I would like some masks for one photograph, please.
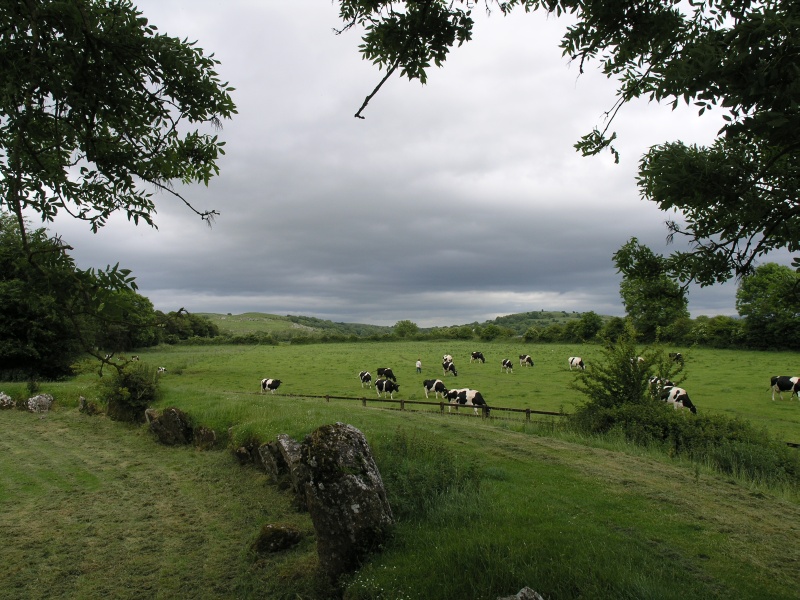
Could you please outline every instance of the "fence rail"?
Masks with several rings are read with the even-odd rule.
[[[393,404],[399,404],[401,411],[406,411],[406,405],[422,405],[439,407],[442,414],[446,405],[449,409],[456,408],[476,408],[481,410],[481,418],[488,418],[488,410],[512,413],[524,413],[526,422],[531,422],[531,415],[542,415],[564,417],[569,416],[569,413],[533,410],[528,408],[524,409],[492,406],[488,407],[476,407],[440,401],[436,402],[385,398],[369,398],[365,396],[357,397],[325,395],[293,394],[281,394],[282,397],[309,398],[323,399],[327,402],[334,400],[360,401],[363,406],[367,407],[367,402]],[[257,392],[225,392],[234,394],[263,395]],[[787,446],[800,449],[800,443],[790,442],[784,442]]]

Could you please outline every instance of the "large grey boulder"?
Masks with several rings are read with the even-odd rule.
[[[512,596],[500,597],[496,600],[544,600],[544,598],[537,592],[531,588],[526,586],[527,587],[522,588],[518,593]]]
[[[301,452],[301,464],[307,471],[307,479],[304,484],[307,505],[317,536],[317,548],[321,571],[334,581],[341,575],[356,570],[367,556],[381,547],[389,535],[394,520],[381,477],[363,433],[351,425],[336,423],[320,427],[305,438]]]
[[[150,428],[160,443],[173,446],[190,444],[193,440],[193,430],[188,416],[182,410],[172,407],[164,410],[162,414],[158,415],[155,410],[149,409],[144,413],[149,424]]]

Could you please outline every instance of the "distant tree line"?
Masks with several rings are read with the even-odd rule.
[[[106,355],[165,343],[172,344],[194,337],[211,338],[219,334],[218,326],[206,318],[182,310],[165,313],[154,309],[149,299],[137,293],[130,271],[114,266],[105,271],[79,270],[68,253],[69,248],[59,237],[49,237],[44,228],[29,231],[26,250],[16,219],[0,212],[0,379],[55,378],[70,374],[70,366],[81,354],[90,353],[102,359]],[[115,282],[123,278],[129,285],[120,287]]]

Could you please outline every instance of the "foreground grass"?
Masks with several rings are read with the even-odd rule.
[[[3,411],[0,415],[4,434],[0,440],[0,562],[3,566],[0,599],[55,598],[236,598],[281,597],[279,590],[285,577],[293,581],[297,592],[303,593],[303,582],[315,587],[311,573],[316,562],[310,521],[290,508],[288,498],[266,483],[264,475],[237,467],[228,452],[201,453],[188,448],[167,448],[156,444],[145,430],[114,423],[102,417],[86,418],[73,409],[50,412],[44,419],[19,411]],[[267,558],[254,555],[249,548],[262,523],[289,522],[309,535],[287,563],[286,556]]]
[[[263,417],[245,427],[264,440],[285,430],[297,436],[319,424],[343,419],[366,432],[396,507],[409,495],[402,485],[417,480],[417,493],[427,498],[424,478],[413,474],[440,459],[448,469],[479,474],[478,484],[446,489],[400,513],[395,535],[385,552],[374,557],[348,584],[347,598],[492,599],[530,585],[549,598],[797,598],[800,587],[800,511],[796,496],[782,496],[650,455],[636,456],[535,435],[531,431],[503,429],[476,419],[426,413],[412,414],[275,397],[258,399],[265,407]],[[288,495],[271,486],[259,471],[234,464],[230,453],[159,447],[144,429],[125,426],[100,417],[86,418],[67,406],[43,418],[19,411],[0,412],[5,435],[0,443],[0,527],[4,534],[0,557],[5,570],[1,598],[325,598],[315,573],[313,534],[306,515],[293,512]],[[270,557],[255,556],[248,548],[261,525],[268,522],[292,523],[309,534],[301,547]],[[402,446],[415,449],[404,467]]]
[[[343,420],[364,431],[375,453],[399,520],[391,543],[346,584],[347,598],[493,599],[531,585],[549,600],[587,598],[799,598],[800,584],[800,504],[797,490],[759,487],[611,440],[589,440],[543,435],[548,426],[425,412],[389,411],[353,402],[304,398],[301,394],[364,395],[355,376],[359,369],[393,366],[407,397],[423,399],[420,383],[444,352],[466,354],[473,345],[406,344],[340,344],[319,346],[171,348],[141,353],[143,360],[168,367],[161,406],[179,406],[199,423],[215,428],[229,448],[247,440],[265,441],[285,432],[299,439],[322,424]],[[261,472],[235,464],[229,453],[167,448],[155,444],[145,429],[82,416],[76,410],[78,394],[92,397],[93,374],[41,388],[57,397],[56,409],[44,418],[19,411],[0,411],[4,434],[0,446],[0,562],[4,567],[0,598],[325,598],[329,594],[314,577],[316,560],[312,529],[306,515],[293,512],[290,498],[272,487]],[[797,354],[722,355],[695,351],[691,381],[702,397],[702,410],[760,415],[772,431],[797,432],[797,401],[773,404],[759,379],[763,372],[787,370]],[[593,348],[545,347],[533,352],[537,367],[505,375],[493,364],[500,354],[515,358],[516,347],[499,345],[481,349],[491,359],[485,366],[460,360],[458,386],[480,387],[495,403],[553,410],[577,400],[563,354],[588,354]],[[309,534],[299,548],[270,557],[256,556],[248,548],[263,523],[291,523]],[[258,394],[258,378],[266,376],[286,380],[278,395]],[[722,359],[733,361],[726,385],[741,386],[737,393],[713,383]],[[412,369],[418,355],[427,369],[421,378]],[[6,392],[19,394],[24,386],[3,386]]]

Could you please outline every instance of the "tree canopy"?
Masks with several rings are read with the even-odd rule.
[[[745,319],[745,330],[746,342],[751,346],[759,348],[772,348],[795,349],[800,347],[800,275],[788,267],[774,263],[767,263],[756,268],[753,274],[742,279],[738,288],[736,298],[737,313]]]
[[[638,181],[641,194],[664,210],[677,209],[685,221],[668,220],[669,237],[684,236],[691,249],[673,253],[664,264],[678,279],[708,285],[752,272],[757,258],[776,248],[800,251],[800,144],[796,132],[800,130],[800,6],[795,0],[716,0],[681,2],[670,0],[484,0],[487,11],[542,10],[555,15],[570,14],[574,17],[560,44],[564,54],[579,63],[581,71],[594,60],[605,75],[618,81],[617,98],[609,109],[605,125],[583,136],[576,146],[585,156],[608,150],[618,158],[611,126],[620,108],[639,96],[676,106],[682,102],[696,105],[700,114],[716,109],[726,122],[710,147],[688,146],[677,140],[652,147],[641,160]],[[356,115],[361,118],[365,107],[389,75],[398,70],[403,76],[425,82],[430,64],[441,66],[452,48],[471,39],[473,23],[471,12],[478,2],[340,0],[340,14],[346,29],[364,27],[362,55],[387,71],[386,76],[366,99]]]
[[[665,259],[655,254],[648,248],[640,244],[636,238],[632,238],[614,254],[614,260],[618,270],[623,276],[620,286],[620,292],[626,311],[636,330],[646,340],[651,341],[657,338],[659,328],[666,328],[678,319],[688,317],[688,303],[685,290],[666,274]]]
[[[216,163],[224,144],[216,135],[192,127],[208,123],[218,128],[237,111],[229,94],[232,88],[220,81],[214,69],[218,62],[191,42],[158,33],[129,0],[32,0],[25,2],[5,2],[0,5],[0,53],[5,84],[0,89],[0,210],[6,209],[17,218],[26,244],[23,212],[34,211],[46,222],[63,212],[89,223],[93,231],[103,226],[111,214],[120,211],[136,224],[142,221],[154,226],[153,190],[162,190],[182,201],[204,219],[211,219],[217,211],[199,212],[172,187],[173,182],[207,182],[219,171]]]

